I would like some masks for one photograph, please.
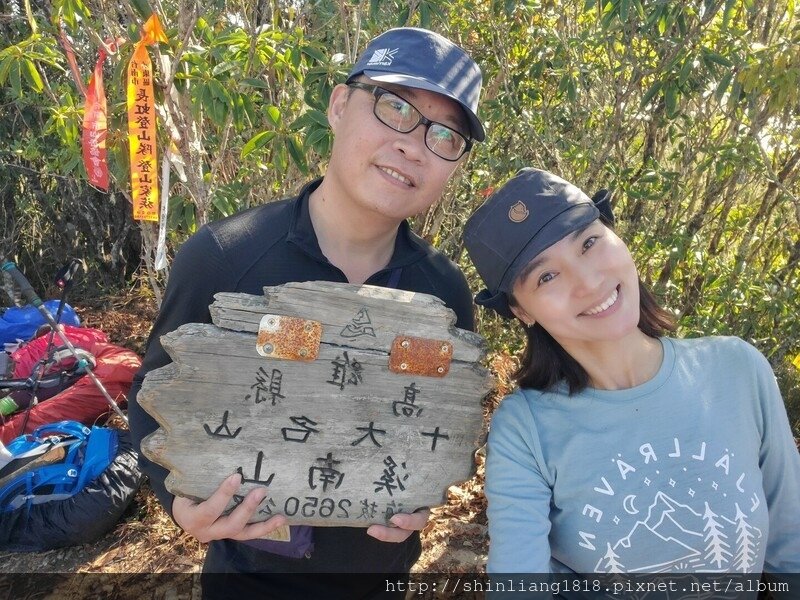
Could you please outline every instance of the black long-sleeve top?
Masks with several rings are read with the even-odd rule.
[[[150,335],[142,368],[135,377],[129,399],[129,419],[137,451],[143,438],[157,429],[157,422],[138,405],[136,397],[146,373],[172,361],[160,343],[160,337],[186,323],[211,323],[209,308],[215,293],[223,291],[262,294],[262,288],[286,283],[320,280],[347,283],[346,275],[322,254],[309,214],[309,196],[322,180],[317,180],[306,185],[296,197],[258,206],[205,226],[183,244],[175,258],[161,308]],[[407,572],[420,555],[420,541],[417,532],[402,544],[385,543],[368,536],[364,528],[314,528],[315,549],[310,558],[292,559],[261,551],[246,545],[228,540],[213,542],[211,550],[217,558],[224,556],[262,572]],[[411,231],[407,221],[399,226],[392,258],[386,267],[369,277],[365,284],[386,286],[393,271],[402,270],[396,288],[438,296],[457,314],[456,327],[473,330],[474,324],[471,293],[464,277],[456,265]],[[160,502],[170,514],[174,496],[165,489],[164,481],[168,471],[140,455],[140,461]]]

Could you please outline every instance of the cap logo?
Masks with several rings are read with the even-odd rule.
[[[387,66],[391,65],[396,53],[398,52],[399,48],[392,49],[384,48],[374,51],[367,64],[369,66],[379,65],[380,66]]]
[[[509,209],[508,216],[511,221],[515,223],[520,223],[527,219],[529,215],[529,211],[526,205],[522,201],[518,201]]]

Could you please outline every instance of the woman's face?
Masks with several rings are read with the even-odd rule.
[[[526,323],[537,322],[568,351],[570,346],[583,343],[617,341],[636,330],[640,316],[640,301],[637,271],[627,247],[615,233],[596,220],[585,228],[567,236],[541,253],[524,268],[513,287],[513,293],[518,305],[511,310]]]

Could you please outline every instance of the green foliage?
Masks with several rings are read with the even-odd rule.
[[[9,84],[15,98],[23,98],[24,87],[40,94],[44,89],[44,83],[38,68],[48,67],[62,69],[58,63],[59,57],[54,47],[54,40],[49,40],[38,34],[33,34],[15,45],[9,46],[0,51],[0,86]]]
[[[461,182],[437,231],[428,236],[466,267],[473,289],[481,289],[459,242],[463,220],[483,199],[482,191],[503,181],[520,167],[530,165],[550,169],[583,186],[590,193],[602,187],[613,188],[619,233],[628,241],[643,276],[678,317],[683,335],[740,335],[757,346],[776,366],[784,392],[797,395],[793,367],[779,367],[800,352],[800,306],[797,291],[800,280],[800,177],[798,80],[800,63],[796,50],[800,33],[793,9],[732,0],[685,3],[617,0],[555,3],[542,0],[517,3],[458,3],[448,16],[450,35],[471,32],[463,41],[483,67],[488,82],[481,110],[488,126],[488,141],[473,151],[471,176]],[[514,351],[521,345],[521,336],[495,318],[479,310],[480,325],[495,350]],[[795,409],[793,423],[800,426],[800,410]]]

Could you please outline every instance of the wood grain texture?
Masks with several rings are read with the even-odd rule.
[[[263,520],[274,514],[287,514],[291,523],[324,526],[363,526],[386,522],[392,514],[443,503],[448,486],[471,477],[482,424],[481,398],[491,389],[491,379],[479,362],[486,350],[481,336],[454,328],[454,314],[433,296],[365,286],[310,282],[265,288],[265,297],[242,294],[217,294],[211,309],[213,324],[187,324],[161,338],[174,363],[148,373],[137,399],[162,427],[143,442],[142,452],[171,471],[165,485],[173,493],[198,499],[208,498],[227,475],[239,470],[244,478],[241,495],[260,484],[270,490],[256,517]],[[320,321],[323,327],[319,353],[315,361],[303,362],[261,356],[255,347],[259,321],[265,314],[289,315]],[[390,346],[398,334],[446,340],[453,345],[453,361],[445,378],[392,373],[388,368]]]

